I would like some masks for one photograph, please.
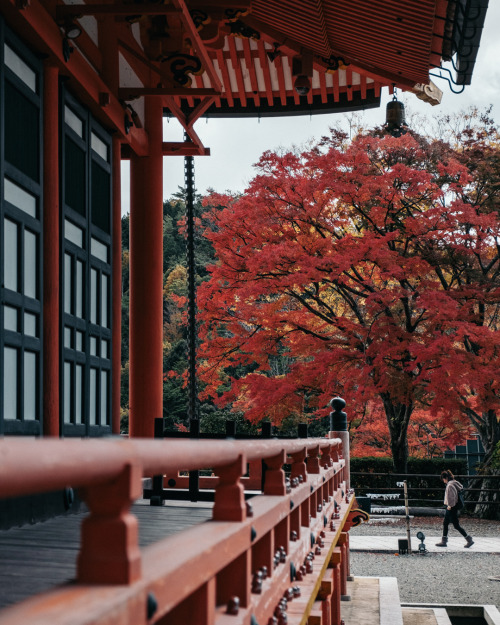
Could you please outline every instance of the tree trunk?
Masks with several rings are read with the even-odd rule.
[[[472,483],[474,488],[489,489],[492,492],[484,491],[479,493],[478,502],[474,509],[474,514],[481,518],[485,519],[500,520],[500,470],[491,473],[491,476],[483,476],[479,479],[474,479]]]
[[[390,443],[395,473],[407,473],[408,449],[407,432],[408,426],[413,409],[413,405],[411,402],[407,405],[393,402],[388,394],[381,394],[391,439]]]
[[[495,412],[491,410],[483,414],[480,423],[475,423],[485,451],[485,456],[481,465],[478,469],[478,476],[470,482],[470,487],[485,489],[485,491],[480,493],[478,497],[472,498],[478,502],[473,512],[481,518],[490,519],[500,519],[500,423]]]

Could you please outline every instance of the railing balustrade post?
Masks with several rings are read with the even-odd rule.
[[[333,460],[332,456],[334,447],[334,445],[330,445],[327,447],[322,449],[321,452],[321,463],[324,468],[327,469],[333,466]]]
[[[213,520],[220,521],[243,521],[246,517],[246,509],[244,493],[244,489],[240,481],[241,476],[246,472],[246,461],[243,453],[236,461],[217,470],[219,481],[215,489],[215,493],[213,513]]]
[[[297,452],[289,455],[292,459],[291,472],[291,479],[298,478],[300,481],[300,477],[305,482],[307,478],[307,471],[305,459],[306,459],[307,452],[306,448],[304,448]]]
[[[285,474],[283,470],[283,466],[286,461],[286,454],[284,450],[281,450],[280,453],[272,457],[266,458],[266,475],[264,487],[264,494],[269,495],[277,495],[281,496],[286,494]]]
[[[340,546],[342,556],[341,561],[340,574],[340,581],[341,597],[348,599],[347,590],[347,579],[348,575],[347,556],[348,552],[347,537],[347,532],[341,532],[338,542],[339,548]]]
[[[307,468],[308,473],[315,474],[319,474],[320,472],[319,449],[319,445],[309,449],[308,455]]]
[[[330,438],[340,438],[342,442],[342,455],[345,461],[345,466],[343,470],[342,481],[346,481],[346,488],[350,489],[350,471],[349,467],[350,463],[349,436],[347,421],[347,414],[343,410],[347,403],[340,397],[335,397],[329,402],[333,410],[330,414],[330,426],[331,430],[329,434]]]
[[[79,583],[98,584],[131,584],[141,577],[141,558],[138,542],[138,520],[129,510],[131,505],[142,493],[142,470],[138,463],[132,462],[125,466],[120,476],[111,482],[96,485],[83,489],[83,498],[90,510],[90,515],[83,520],[81,528],[81,547],[77,562],[77,578]]]

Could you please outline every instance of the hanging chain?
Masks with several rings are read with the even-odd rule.
[[[195,225],[194,204],[194,157],[185,155],[184,160],[185,192],[186,196],[187,258],[188,288],[188,326],[187,330],[188,348],[188,419],[198,419],[196,364],[197,338],[196,318],[197,308],[196,304],[195,261],[195,236],[194,229]],[[184,140],[189,142],[189,138],[185,132]]]

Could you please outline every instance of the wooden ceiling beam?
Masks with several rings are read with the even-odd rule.
[[[162,147],[164,156],[210,156],[210,148],[206,148],[198,146],[190,142],[163,142]]]
[[[132,87],[128,88],[119,88],[119,98],[127,101],[136,99],[145,96],[159,96],[204,97],[215,96],[218,92],[211,88],[184,88],[180,87],[168,88],[148,88],[144,87],[134,88]]]
[[[193,127],[188,121],[187,117],[180,107],[175,101],[173,97],[167,96],[165,100],[167,107],[170,111],[176,118],[184,129],[191,140],[199,149],[205,149],[201,140],[198,136]]]
[[[186,119],[188,127],[192,127],[194,124],[203,114],[215,101],[216,97],[207,97],[203,99]]]
[[[189,0],[189,8],[195,8],[202,9],[208,13],[223,9],[245,9],[249,7],[252,1],[248,0],[214,0],[208,6],[206,0]]]
[[[164,15],[179,14],[179,9],[167,5],[151,3],[129,4],[119,3],[89,4],[59,5],[56,8],[56,21],[60,22],[68,18],[78,18],[86,16],[109,15],[123,16],[136,15]]]

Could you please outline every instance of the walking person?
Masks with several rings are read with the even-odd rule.
[[[472,537],[460,526],[458,518],[458,512],[461,508],[459,495],[463,489],[463,485],[455,479],[451,471],[446,470],[441,473],[441,479],[446,486],[444,501],[446,508],[443,524],[443,535],[441,541],[435,545],[441,547],[446,547],[448,539],[448,527],[450,523],[466,540],[465,548],[471,547],[474,543]]]

